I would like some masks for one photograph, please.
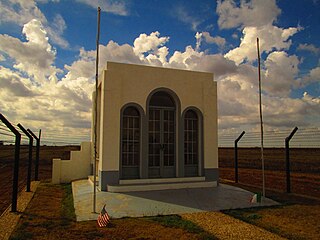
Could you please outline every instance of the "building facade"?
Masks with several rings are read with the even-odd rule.
[[[99,188],[103,191],[107,191],[108,187],[120,184],[122,180],[151,179],[163,179],[175,181],[190,178],[199,177],[208,182],[218,182],[217,110],[217,86],[212,73],[199,72],[137,65],[108,62],[106,68],[99,77],[97,108],[97,171],[99,183]]]

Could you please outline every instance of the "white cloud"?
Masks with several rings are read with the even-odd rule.
[[[320,101],[320,97],[313,97],[306,92],[304,92],[303,96],[303,100],[315,105],[318,105],[319,107]],[[318,108],[318,109],[320,113],[320,108]]]
[[[140,59],[144,60],[144,54],[148,54],[146,59],[150,62],[154,62],[155,63],[151,65],[159,65],[161,62],[161,65],[166,63],[166,58],[168,54],[168,48],[164,46],[165,43],[169,41],[169,37],[160,37],[159,38],[160,34],[157,30],[156,32],[152,32],[150,35],[142,34],[137,38],[136,38],[134,42],[134,46],[133,50],[136,55],[140,56]]]
[[[0,13],[1,17],[0,20],[0,24],[6,22],[13,23],[22,26],[34,19],[35,19],[42,23],[48,34],[51,38],[52,42],[64,48],[69,47],[69,44],[62,36],[66,26],[65,22],[61,15],[56,15],[51,24],[44,15],[38,7],[36,2],[34,0],[22,1],[10,0],[5,1],[0,1]]]
[[[47,22],[46,18],[37,6],[35,2],[31,0],[29,1],[22,1],[9,0],[5,1],[0,1],[0,13],[1,17],[0,19],[0,23],[5,22],[12,22],[17,24],[20,26],[22,26],[26,23],[33,19],[37,19],[42,22]]]
[[[133,46],[134,44],[134,52],[138,54],[147,52],[152,51],[157,51],[159,46],[163,46],[165,43],[169,41],[169,37],[160,37],[159,38],[160,34],[157,30],[156,32],[152,32],[150,35],[144,34],[139,34],[141,35],[137,38],[135,40]]]
[[[198,32],[197,32],[195,36],[196,40],[196,49],[195,47],[196,51],[197,51],[201,50],[200,49],[202,38],[202,33]]]
[[[320,80],[320,66],[316,67],[310,70],[308,74],[304,77],[303,78],[301,81],[301,86],[307,86],[309,84],[318,82],[319,84]]]
[[[204,20],[196,17],[188,13],[186,8],[184,6],[180,5],[175,8],[174,9],[172,13],[173,16],[177,18],[178,18],[178,20],[190,26],[193,31],[197,31],[198,27]]]
[[[298,32],[301,29],[292,27],[285,29],[270,25],[267,25],[259,27],[245,27],[243,30],[243,37],[241,40],[240,46],[229,51],[225,56],[239,64],[246,60],[249,61],[254,61],[257,57],[257,51],[256,40],[259,36],[259,42],[261,55],[264,52],[268,53],[274,50],[280,50],[289,49],[292,43],[289,38]]]
[[[99,5],[102,11],[112,13],[118,15],[125,16],[129,15],[129,10],[127,6],[124,1],[112,0],[75,0],[77,1],[88,5],[97,9]]]
[[[26,73],[34,78],[39,82],[43,82],[47,77],[55,82],[56,78],[56,74],[60,71],[55,67],[53,65],[55,58],[56,53],[48,42],[47,32],[44,30],[40,21],[34,19],[28,23],[24,25],[23,32],[26,36],[27,42],[23,42],[16,38],[6,35],[0,34],[0,50],[9,56],[15,63],[13,67],[22,71]]]
[[[23,77],[18,73],[12,72],[10,69],[0,66],[0,88],[8,90],[9,92],[15,96],[22,97],[32,97],[38,95],[31,89],[33,88],[30,79],[27,79]]]
[[[51,38],[53,43],[54,43],[64,48],[68,48],[69,47],[69,43],[63,38],[60,36],[62,36],[64,31],[67,27],[67,26],[63,18],[60,14],[57,14],[54,18],[52,23],[51,26],[52,27],[47,28],[48,34]]]
[[[283,52],[273,52],[269,54],[265,62],[265,66],[266,70],[265,73],[264,86],[267,91],[270,95],[289,96],[292,89],[294,87],[298,84],[295,80],[298,73],[298,69],[299,61],[296,55],[288,56],[287,52]]]
[[[225,1],[218,0],[217,5],[216,11],[219,16],[218,24],[221,29],[227,28],[231,28],[248,26],[257,27],[265,25],[271,25],[277,18],[281,11],[277,6],[275,0],[257,0],[241,1],[238,7],[236,1],[232,0],[223,0]]]
[[[219,46],[221,48],[223,48],[225,46],[226,42],[227,41],[223,38],[219,36],[213,37],[211,36],[209,32],[203,32],[202,35],[206,42],[206,43],[211,44],[215,44]]]
[[[237,33],[233,33],[232,36],[233,39],[238,39],[239,37]]]
[[[62,70],[56,68],[54,64],[55,54],[45,30],[39,21],[35,20],[27,23],[23,30],[27,40],[23,42],[18,39],[5,35],[0,35],[0,48],[4,56],[12,58],[15,62],[15,68],[9,69],[4,67],[0,67],[0,109],[14,121],[28,121],[32,128],[41,128],[49,132],[76,131],[71,129],[78,128],[82,131],[90,127],[91,115],[91,96],[94,86],[95,64],[95,50],[80,49],[78,59],[69,65],[64,65],[66,73],[62,78],[50,81],[52,74]],[[235,61],[227,58],[221,54],[210,54],[188,45],[183,51],[176,51],[170,56],[169,49],[165,46],[169,40],[169,36],[161,36],[159,32],[155,32],[148,34],[142,34],[136,38],[132,45],[126,44],[121,45],[111,40],[107,45],[100,45],[100,69],[104,68],[107,61],[141,64],[202,71],[213,72],[218,85],[219,129],[241,128],[246,125],[252,128],[258,125],[258,92],[257,69],[249,62],[241,63],[237,66]],[[291,99],[289,94],[295,83],[294,79],[298,71],[299,60],[295,55],[291,56],[280,50],[275,52],[270,52],[264,63],[264,67],[262,71],[264,92],[263,97],[263,105],[266,127],[290,127],[296,123],[300,126],[313,123],[316,115],[319,114],[317,109],[317,99],[307,95],[300,99]],[[319,76],[319,69],[310,72],[310,76]],[[54,122],[54,126],[48,124],[48,120]],[[43,79],[39,79],[41,70]],[[305,115],[311,116],[306,120]],[[202,37],[199,33],[197,39]],[[24,66],[16,67],[20,64]]]
[[[297,50],[304,51],[308,51],[316,55],[320,54],[320,48],[319,48],[312,44],[308,44],[304,43],[306,44],[299,44],[298,48],[297,49]]]
[[[224,48],[225,44],[226,44],[226,40],[220,36],[212,37],[209,32],[200,32],[202,33],[197,32],[195,36],[196,40],[196,51],[199,51],[203,39],[207,44],[216,44],[220,49]]]

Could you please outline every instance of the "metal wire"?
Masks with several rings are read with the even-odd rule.
[[[291,146],[296,147],[320,147],[320,128],[314,127],[312,128],[299,128],[297,132],[294,136],[290,142]],[[265,132],[264,140],[267,147],[283,147],[285,139],[286,139],[292,130],[293,129],[285,129],[281,130],[270,130]],[[253,147],[257,147],[260,139],[260,132],[247,132],[240,141],[239,146]],[[232,133],[222,134],[222,133],[218,135],[219,147],[233,147],[234,143],[240,133]]]

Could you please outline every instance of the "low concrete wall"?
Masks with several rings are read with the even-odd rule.
[[[71,151],[70,160],[53,159],[52,176],[52,183],[56,184],[63,183],[69,183],[74,180],[78,179],[87,178],[91,173],[91,142],[82,142],[80,151]]]

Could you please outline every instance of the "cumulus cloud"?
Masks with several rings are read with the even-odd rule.
[[[134,52],[138,54],[147,52],[152,51],[156,52],[158,50],[159,46],[163,46],[165,43],[169,41],[169,37],[160,37],[159,38],[160,34],[157,30],[156,32],[152,32],[150,35],[144,34],[139,34],[141,35],[137,38],[135,40],[133,46],[134,44]]]
[[[206,43],[211,44],[215,44],[221,48],[223,48],[225,46],[226,42],[227,41],[223,38],[219,36],[214,36],[216,37],[211,36],[209,32],[202,32],[202,36],[204,39]]]
[[[239,6],[237,6],[237,2],[234,0],[219,0],[217,3],[216,13],[219,15],[218,24],[221,29],[225,29],[238,27],[251,26],[257,27],[267,25],[271,25],[277,18],[281,11],[277,6],[275,0],[269,0],[267,1],[263,0],[259,0],[241,1]]]
[[[67,27],[67,26],[63,18],[60,14],[56,14],[52,22],[51,27],[47,28],[48,34],[52,39],[52,42],[64,48],[68,48],[69,47],[69,43],[63,38],[60,36],[62,36],[64,31]]]
[[[299,44],[298,48],[297,49],[297,50],[304,51],[308,51],[316,55],[320,54],[320,48],[319,48],[312,44],[308,44],[306,43],[304,44]]]
[[[53,65],[55,58],[56,53],[53,49],[51,45],[49,44],[47,34],[42,25],[40,21],[34,19],[23,26],[23,32],[25,36],[27,41],[23,42],[16,38],[6,35],[0,34],[0,51],[6,53],[14,62],[14,68],[18,69],[28,74],[34,78],[38,81],[41,82],[48,77],[52,80],[56,80],[56,74],[60,71],[55,67]]]
[[[35,19],[42,23],[53,43],[65,48],[69,47],[69,44],[62,36],[66,26],[65,22],[61,15],[56,15],[53,20],[49,22],[47,19],[38,7],[36,1],[33,0],[23,1],[7,0],[9,1],[0,1],[0,13],[1,17],[0,20],[0,24],[5,22],[14,23],[20,26],[24,26],[27,23],[34,19]]]
[[[320,108],[318,107],[320,103],[320,97],[314,97],[310,95],[306,92],[304,92],[303,97],[302,99],[307,102],[313,105],[317,106],[317,109],[320,114]]]
[[[320,80],[320,66],[316,67],[310,70],[308,74],[302,78],[300,84],[301,82],[301,86],[307,86],[309,84],[318,82],[319,84]]]
[[[129,10],[125,2],[121,1],[122,2],[115,0],[75,0],[77,1],[88,5],[96,9],[97,9],[98,6],[100,6],[102,11],[107,12],[118,15],[125,16],[129,15]]]
[[[293,87],[294,87],[299,83],[293,80],[297,78],[299,61],[297,56],[293,55],[289,56],[286,52],[280,51],[282,52],[273,52],[269,54],[265,62],[265,69],[266,67],[264,85],[267,92],[271,95],[289,96],[290,93]]]
[[[39,20],[33,20],[24,25],[23,32],[26,37],[26,42],[6,35],[0,35],[0,50],[5,57],[13,60],[12,69],[0,67],[0,107],[3,112],[8,114],[10,118],[19,121],[28,120],[33,128],[42,128],[49,132],[71,132],[78,133],[90,127],[91,115],[91,95],[94,88],[95,62],[95,50],[80,49],[78,58],[73,63],[64,66],[65,75],[58,78],[56,74],[63,71],[55,66],[55,52],[49,40],[50,36]],[[248,126],[255,127],[259,122],[258,107],[258,92],[257,69],[250,61],[239,60],[219,54],[210,54],[205,51],[200,51],[200,39],[205,40],[202,33],[196,34],[196,47],[188,46],[183,50],[170,53],[166,45],[170,39],[156,31],[149,34],[144,33],[139,35],[132,44],[119,44],[111,40],[105,45],[100,45],[100,69],[104,68],[107,61],[150,65],[200,71],[213,72],[218,85],[219,129],[227,129]],[[294,55],[290,55],[283,50],[291,45],[287,43],[263,43],[267,57],[263,62],[262,76],[263,80],[263,105],[266,126],[277,127],[292,127],[292,122],[297,123],[301,126],[311,122],[305,121],[305,116],[316,116],[318,99],[305,94],[301,99],[290,99],[290,92],[295,85],[295,81],[298,71],[299,59]],[[280,28],[278,35],[284,35],[282,39],[286,39],[294,33]],[[314,79],[319,77],[320,69],[316,68],[308,75]],[[54,126],[46,123],[53,120]],[[249,59],[253,58],[248,50]]]
[[[224,56],[234,61],[238,64],[242,63],[244,61],[254,61],[257,57],[257,53],[256,40],[258,36],[259,38],[260,52],[263,53],[264,52],[269,53],[275,50],[286,50],[290,48],[292,42],[289,38],[298,32],[300,28],[291,27],[286,29],[277,27],[272,25],[267,25],[259,27],[245,27],[243,30],[243,36],[241,40],[240,46],[231,50]]]
[[[17,73],[12,72],[10,69],[0,66],[0,88],[8,90],[13,96],[22,97],[32,97],[37,95],[32,89],[32,85],[30,84],[30,80],[27,79],[23,77]]]
[[[202,38],[202,33],[201,32],[197,32],[195,36],[196,40],[196,51],[199,51],[200,49]]]
[[[172,10],[172,15],[178,19],[180,21],[190,26],[190,27],[193,31],[197,31],[198,27],[204,20],[194,16],[188,13],[187,9],[184,6],[180,5],[176,7],[175,7],[173,11]]]

